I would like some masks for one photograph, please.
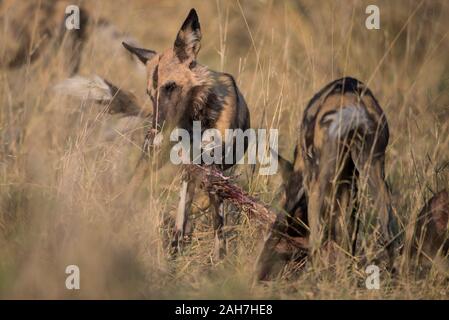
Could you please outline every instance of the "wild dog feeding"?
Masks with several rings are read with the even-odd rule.
[[[200,121],[206,129],[216,128],[224,137],[226,129],[238,129],[245,130],[249,128],[250,124],[249,110],[243,97],[236,85],[234,78],[228,74],[213,71],[197,63],[197,55],[200,49],[200,42],[202,37],[199,19],[196,11],[192,8],[178,33],[173,47],[159,54],[152,50],[136,48],[124,43],[125,48],[135,55],[146,65],[148,77],[147,86],[147,91],[153,103],[152,127],[147,142],[143,149],[146,150],[154,144],[154,138],[177,127],[192,132],[194,121]],[[196,187],[196,178],[188,174],[183,176],[173,241],[173,245],[176,250],[181,251],[183,246],[185,236],[192,232],[187,229],[192,202]],[[226,250],[226,241],[223,230],[224,220],[223,204],[222,199],[213,194],[209,194],[213,210],[213,222],[215,233],[215,244],[214,255],[216,259],[222,258]],[[237,160],[234,156],[234,161],[229,164],[221,165],[222,170],[233,166]],[[138,166],[146,166],[145,162],[141,161]]]
[[[309,226],[308,234],[311,255],[315,257],[324,243],[330,244],[334,242],[338,244],[338,250],[354,255],[359,231],[358,224],[361,217],[358,212],[361,190],[367,188],[370,194],[380,228],[370,231],[373,235],[378,232],[381,236],[377,238],[388,251],[389,267],[393,267],[395,251],[398,246],[398,232],[397,223],[391,208],[390,192],[384,179],[384,164],[385,150],[388,144],[389,134],[386,118],[376,99],[368,88],[358,80],[349,77],[333,81],[317,93],[309,102],[304,112],[300,127],[300,133],[295,151],[294,163],[287,167],[289,171],[286,187],[286,199],[284,208],[291,218],[286,215],[279,216],[280,222],[276,227],[282,230],[294,228],[294,218],[298,211],[303,215],[296,218]],[[258,266],[258,279],[269,278],[271,257],[275,252],[279,236],[274,229],[264,246]]]
[[[98,296],[103,297],[114,288],[113,296],[129,297],[140,292],[146,297],[201,297],[372,298],[442,297],[447,285],[433,277],[433,272],[423,272],[417,282],[409,273],[389,273],[380,265],[380,289],[368,293],[364,285],[365,269],[375,252],[385,246],[374,201],[375,197],[366,183],[357,192],[358,235],[353,256],[314,268],[313,262],[302,265],[288,262],[281,277],[268,285],[248,285],[264,231],[283,213],[287,223],[273,239],[273,262],[279,264],[297,259],[295,253],[308,255],[310,235],[308,191],[302,197],[297,188],[308,174],[304,170],[301,178],[292,170],[286,172],[284,193],[280,192],[280,176],[261,176],[257,166],[233,166],[233,174],[225,173],[215,159],[204,158],[197,164],[206,170],[216,170],[225,181],[202,177],[197,170],[188,175],[199,180],[183,239],[178,242],[172,236],[179,198],[181,166],[168,165],[147,175],[141,188],[131,193],[130,201],[121,197],[133,172],[148,126],[153,126],[152,98],[145,91],[155,72],[147,73],[151,58],[144,64],[120,45],[124,39],[116,39],[113,45],[96,35],[97,28],[89,28],[78,68],[79,74],[65,84],[79,87],[80,98],[98,101],[104,108],[93,108],[91,103],[59,98],[48,93],[55,83],[68,75],[44,50],[15,68],[2,70],[0,133],[1,144],[0,249],[2,258],[0,277],[15,269],[14,292],[5,281],[0,290],[27,296],[34,294],[26,290],[35,278],[37,288],[43,292],[59,284],[45,277],[47,269],[62,270],[57,261],[70,255],[73,261],[61,262],[80,265],[84,284],[78,297],[93,296],[86,284],[95,284]],[[201,20],[202,48],[195,60],[200,64],[231,73],[249,106],[254,128],[278,128],[281,153],[294,163],[293,149],[299,136],[297,130],[308,100],[326,83],[349,74],[355,75],[372,89],[386,115],[391,136],[385,154],[385,179],[391,187],[390,195],[394,216],[398,218],[399,231],[425,228],[419,224],[420,209],[432,194],[447,187],[446,171],[436,171],[447,158],[448,142],[446,72],[447,62],[443,57],[447,51],[446,21],[440,18],[448,7],[441,1],[423,2],[415,15],[408,19],[416,3],[379,5],[382,18],[381,31],[367,31],[363,25],[364,7],[352,2],[339,7],[329,2],[333,10],[324,10],[321,4],[301,0],[289,2],[201,2],[198,7]],[[101,27],[103,16],[134,35],[140,40],[126,43],[137,49],[146,44],[158,54],[165,48],[173,49],[176,36],[190,8],[181,3],[174,5],[129,1],[118,10],[117,2],[100,1],[84,2],[93,26]],[[426,260],[435,269],[434,253],[445,255],[444,215],[425,215],[427,232],[421,232],[412,247],[411,238],[400,243],[404,248],[394,260],[414,268]],[[162,109],[172,112],[160,126],[148,132],[141,169],[171,162],[161,157],[166,143],[173,151],[169,135],[174,132],[168,125],[181,105],[162,106],[164,92],[161,88],[150,93]],[[225,217],[223,230],[229,243],[227,259],[217,264],[213,256],[215,232],[211,212],[198,197],[202,192],[217,195],[226,203],[243,204]],[[323,116],[324,121],[315,121],[314,133],[328,126],[330,132],[338,136],[338,119],[347,120],[352,109]],[[348,249],[348,242],[332,234],[332,224],[323,219],[324,236],[318,256],[330,240]],[[343,197],[337,192],[335,201],[325,201],[325,215],[339,217]],[[323,148],[314,142],[311,159],[324,175]],[[40,47],[41,31],[31,25],[30,50]],[[109,281],[116,275],[135,275],[136,281]],[[337,178],[330,189],[342,190],[350,182]],[[214,127],[217,122],[200,121],[201,134]],[[96,270],[87,270],[82,259],[98,257],[91,265]],[[225,102],[233,90],[222,90],[227,94],[217,95],[217,103]],[[285,194],[292,203],[291,211],[286,213],[282,198]],[[163,86],[163,64],[159,64],[158,86]],[[417,250],[409,262],[406,247]],[[212,152],[225,165],[230,163],[217,152]],[[0,9],[0,20],[4,22],[14,13],[11,9],[6,19]],[[291,240],[301,240],[304,250],[297,248]],[[5,38],[7,48],[20,43]],[[173,102],[179,89],[171,84]],[[45,46],[52,55],[59,55],[53,47]],[[361,117],[351,122],[355,125],[366,121]],[[423,243],[435,240],[431,250]],[[102,76],[86,78],[92,71]],[[26,33],[17,29],[17,40]],[[48,297],[47,293],[35,292],[36,296]],[[168,79],[178,85],[184,80]],[[110,254],[102,248],[114,247]],[[176,259],[166,254],[174,250]],[[104,132],[115,134],[104,139]],[[248,213],[238,218],[237,211]],[[342,218],[336,225],[345,227]],[[91,91],[82,89],[90,83]],[[236,191],[246,191],[246,198]],[[351,12],[355,19],[346,19]],[[421,16],[427,23],[418,23]],[[140,267],[134,270],[134,260]]]
[[[151,127],[148,131],[142,148],[143,152],[130,185],[140,185],[148,170],[148,155],[157,151],[164,157],[168,155],[167,149],[170,145],[164,135],[172,132],[176,128],[189,134],[188,141],[192,142],[195,133],[210,129],[220,133],[221,137],[225,137],[227,130],[237,130],[246,131],[250,126],[250,114],[244,98],[230,74],[213,71],[197,62],[197,56],[200,49],[202,35],[199,19],[195,10],[191,9],[180,29],[172,47],[160,53],[155,51],[136,47],[124,42],[123,46],[134,55],[145,65],[147,73],[146,91],[151,100],[153,108],[150,118]],[[197,185],[197,180],[195,176],[186,172],[183,176],[175,228],[172,244],[175,253],[182,251],[186,239],[192,231],[189,219],[193,199]],[[223,230],[224,218],[222,198],[210,193],[209,197],[212,205],[215,240],[214,256],[218,259],[223,258],[226,250],[226,241]],[[248,147],[248,141],[244,141],[241,148],[230,158],[223,159],[218,166],[222,170],[228,169],[238,162]],[[90,92],[89,81],[77,81],[73,86],[70,82],[62,87],[69,95],[72,90]],[[133,94],[115,89],[122,104],[123,113],[129,113],[126,103],[134,100]],[[107,90],[112,91],[116,87],[101,78]],[[194,124],[201,124],[202,129],[194,131]],[[162,160],[158,164],[162,165],[166,162]],[[235,146],[235,139],[231,142]]]
[[[356,215],[359,203],[358,189],[367,188],[378,211],[380,228],[373,233],[380,233],[376,238],[387,248],[391,268],[398,240],[396,221],[391,208],[390,194],[384,178],[384,156],[389,136],[388,126],[383,111],[369,89],[356,79],[342,78],[327,85],[311,99],[304,113],[293,164],[277,155],[277,130],[270,131],[268,144],[266,131],[260,128],[257,134],[249,128],[249,114],[244,100],[231,75],[214,72],[196,62],[201,33],[198,17],[193,8],[179,31],[173,48],[159,54],[151,50],[134,47],[124,43],[125,48],[137,56],[147,69],[147,92],[153,104],[149,130],[142,148],[143,154],[138,164],[131,185],[142,179],[148,169],[147,156],[167,153],[167,146],[171,146],[170,157],[172,163],[185,165],[172,246],[176,252],[181,250],[191,231],[189,215],[195,189],[207,190],[214,212],[215,258],[223,257],[226,242],[223,231],[223,201],[230,201],[270,230],[258,261],[257,278],[262,279],[269,277],[273,264],[316,252],[329,233],[329,240],[336,241],[348,252],[354,253],[360,217]],[[256,154],[262,165],[269,164],[258,173],[274,174],[277,170],[279,160],[284,175],[286,200],[282,210],[276,210],[251,197],[220,172],[242,162],[247,149],[250,164],[255,163]],[[119,89],[109,82],[97,77],[97,85],[107,91],[110,112],[144,116],[133,94]],[[74,78],[61,87],[79,96],[89,84],[81,78]]]

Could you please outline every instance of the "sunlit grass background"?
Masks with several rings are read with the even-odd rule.
[[[262,285],[253,283],[254,265],[265,232],[242,214],[237,224],[229,227],[229,253],[222,263],[212,263],[213,232],[208,215],[196,212],[194,239],[182,257],[171,261],[166,250],[167,222],[177,206],[179,183],[177,168],[167,167],[150,175],[129,206],[118,200],[135,166],[143,139],[141,120],[108,115],[100,106],[56,96],[51,87],[68,76],[61,65],[61,52],[48,48],[35,62],[14,70],[0,69],[0,298],[281,298],[285,299],[324,298],[448,298],[448,283],[432,273],[420,278],[404,272],[392,282],[387,274],[381,274],[381,290],[366,290],[364,269],[334,268],[318,274],[307,270],[297,274],[289,266],[281,279]],[[203,39],[198,61],[212,68],[233,74],[250,108],[252,127],[280,129],[280,152],[291,160],[301,116],[308,99],[328,82],[346,75],[355,77],[368,84],[384,109],[389,122],[391,135],[386,164],[387,178],[392,188],[394,205],[404,228],[412,227],[414,217],[432,193],[448,186],[448,169],[443,166],[449,159],[449,3],[445,1],[186,1],[83,1],[94,19],[104,18],[148,48],[159,51],[172,46],[177,32],[190,8],[195,7],[200,17]],[[134,93],[149,107],[145,94],[145,74],[126,54],[120,45],[99,36],[94,26],[82,56],[80,75],[97,74]],[[240,185],[267,203],[277,204],[280,178],[252,176],[245,166],[238,169]],[[23,12],[1,11],[0,50],[3,55],[21,37],[5,27],[6,21]],[[65,267],[72,264],[79,265],[81,273],[81,290],[70,291],[65,288]],[[367,30],[365,7],[370,4],[379,5],[381,21],[380,30]],[[31,25],[34,49],[41,37],[34,11],[28,11],[18,21]]]

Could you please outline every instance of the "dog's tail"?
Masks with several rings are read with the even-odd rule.
[[[94,101],[99,104],[105,106],[109,114],[120,114],[124,116],[131,116],[146,117],[148,112],[138,101],[136,97],[132,92],[121,89],[114,85],[109,81],[98,76],[96,75],[89,78],[80,76],[76,76],[67,79],[56,85],[54,89],[57,93],[75,97],[84,100],[89,100]]]
[[[359,106],[353,105],[349,105],[335,110],[327,115],[323,119],[323,123],[328,123],[329,125],[328,133],[330,138],[345,137],[352,131],[355,130],[368,131],[370,124],[370,120],[365,109]]]

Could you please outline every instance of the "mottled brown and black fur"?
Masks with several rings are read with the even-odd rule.
[[[309,226],[308,235],[309,253],[313,256],[324,242],[331,240],[335,242],[347,252],[354,252],[357,233],[356,213],[359,203],[359,193],[361,188],[366,188],[379,224],[379,242],[386,247],[389,254],[389,261],[391,267],[397,240],[397,225],[391,206],[390,192],[384,178],[384,167],[385,151],[388,144],[389,134],[387,121],[384,113],[371,91],[361,82],[353,78],[343,78],[332,82],[319,91],[309,102],[304,112],[300,127],[300,134],[295,151],[295,157],[286,182],[286,197],[284,207],[286,214],[279,216],[270,237],[276,237],[292,228],[290,221],[294,219],[298,207],[302,207],[305,212],[304,223]],[[268,277],[269,267],[263,263],[269,260],[270,253],[276,248],[266,244],[259,259],[258,279],[262,279]]]
[[[250,125],[249,111],[243,96],[239,90],[233,77],[229,74],[213,71],[197,62],[197,55],[200,49],[201,31],[199,20],[196,11],[192,9],[179,31],[172,47],[160,53],[151,50],[133,47],[124,43],[125,48],[134,54],[147,66],[147,92],[153,103],[152,128],[148,133],[144,147],[144,151],[150,151],[155,145],[155,136],[162,137],[164,141],[168,140],[168,134],[175,128],[187,129],[192,139],[192,128],[194,120],[201,122],[202,131],[214,128],[220,132],[223,140],[227,129],[248,129]],[[183,179],[173,242],[175,248],[180,249],[184,238],[190,231],[188,219],[194,194],[198,186],[195,178],[186,174]],[[222,229],[223,225],[223,203],[216,195],[210,195],[210,200],[214,214],[215,246],[215,257],[222,257],[225,251],[225,241]],[[146,170],[147,164],[143,159],[139,163],[135,176],[138,180]],[[158,148],[167,156],[166,147],[168,143],[164,142]],[[229,168],[232,164],[219,166],[223,169]]]

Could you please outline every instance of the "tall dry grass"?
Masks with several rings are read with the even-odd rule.
[[[382,272],[380,290],[366,290],[364,284],[366,275],[361,267],[330,266],[326,269],[295,272],[296,265],[290,265],[281,279],[261,286],[252,282],[254,264],[264,233],[242,214],[236,224],[229,226],[229,253],[221,264],[212,263],[213,233],[208,215],[197,210],[193,240],[183,256],[173,261],[166,253],[167,221],[176,208],[179,186],[178,169],[168,166],[151,174],[129,205],[119,201],[139,155],[142,138],[142,121],[108,115],[98,106],[56,96],[52,90],[53,85],[67,76],[61,64],[61,53],[49,50],[35,61],[15,70],[0,70],[0,298],[367,298],[448,298],[448,284],[434,271],[419,277],[413,272],[404,272],[393,278]],[[387,178],[392,188],[394,205],[404,230],[411,230],[419,210],[432,192],[448,187],[449,133],[449,19],[449,4],[445,1],[375,1],[381,11],[381,30],[365,29],[365,7],[374,1],[170,1],[85,1],[96,17],[104,17],[151,49],[162,50],[172,45],[177,31],[190,8],[195,6],[200,16],[203,38],[199,61],[212,68],[233,74],[250,107],[253,127],[280,129],[280,152],[291,160],[301,114],[309,98],[329,81],[347,75],[355,77],[368,84],[386,112],[391,132],[386,164]],[[93,31],[91,39],[82,53],[81,75],[98,74],[124,88],[132,90],[149,106],[145,93],[145,75],[125,55],[119,45],[108,43]],[[268,203],[276,204],[280,178],[255,176],[245,166],[238,168],[240,185]],[[65,288],[65,267],[71,264],[79,265],[81,273],[81,290],[71,292]],[[16,39],[1,26],[0,41],[2,47]]]

